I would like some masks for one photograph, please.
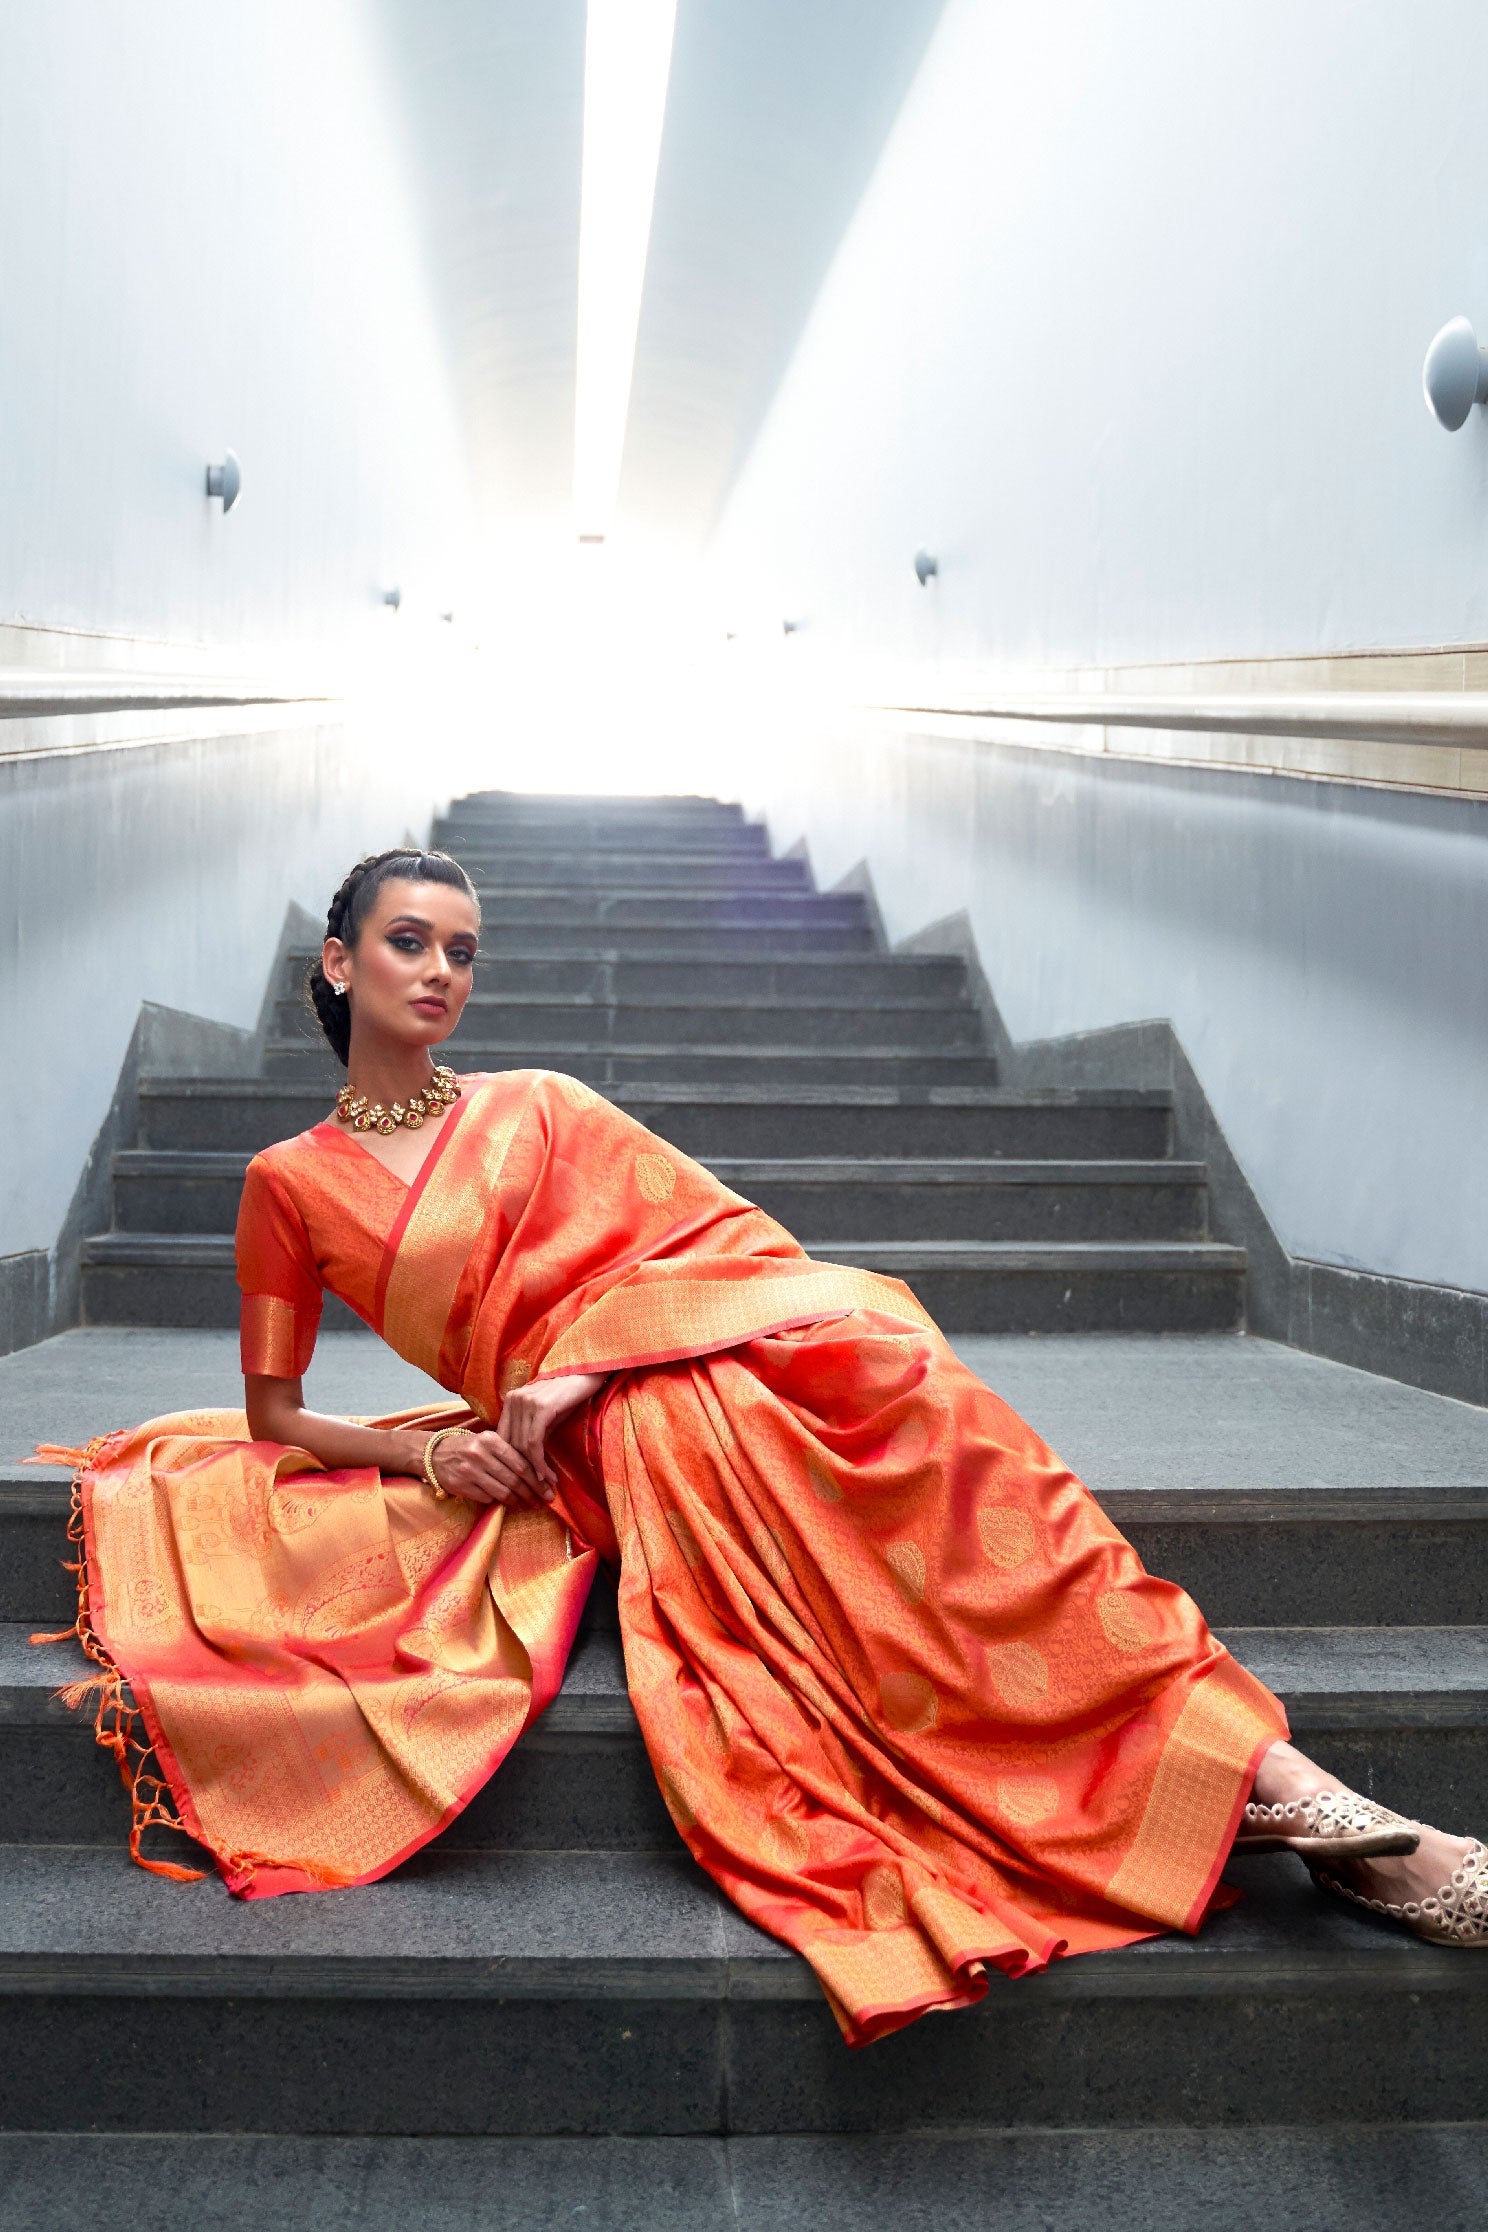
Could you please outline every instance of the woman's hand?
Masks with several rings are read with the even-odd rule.
[[[434,1475],[446,1493],[482,1507],[493,1503],[514,1507],[540,1507],[551,1499],[551,1490],[545,1487],[524,1455],[512,1446],[497,1429],[486,1426],[462,1430],[440,1441],[432,1460]]]
[[[605,1375],[571,1374],[539,1381],[510,1393],[503,1404],[496,1432],[519,1457],[542,1486],[543,1501],[549,1500],[558,1477],[546,1453],[546,1437],[560,1422],[597,1393],[604,1384]]]

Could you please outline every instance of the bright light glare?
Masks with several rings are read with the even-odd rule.
[[[610,529],[618,492],[676,15],[676,0],[588,0],[587,16],[578,295],[575,442],[573,498],[576,531],[583,537],[603,537]]]

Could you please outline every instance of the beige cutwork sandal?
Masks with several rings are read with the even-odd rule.
[[[1235,1857],[1281,1851],[1293,1852],[1308,1862],[1408,1855],[1416,1851],[1420,1837],[1418,1825],[1349,1789],[1337,1789],[1276,1805],[1247,1803],[1233,1847]]]
[[[1395,1904],[1370,1898],[1314,1866],[1310,1871],[1321,1888],[1397,1922],[1427,1942],[1467,1949],[1488,1949],[1488,1848],[1475,1839],[1448,1883],[1426,1899]]]

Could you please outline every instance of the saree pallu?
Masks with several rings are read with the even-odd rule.
[[[451,1821],[555,1692],[598,1556],[616,1560],[627,1683],[668,1810],[690,1850],[745,1912],[809,1959],[850,2044],[984,1994],[989,1969],[1028,1974],[1055,1958],[1198,1925],[1226,1893],[1218,1878],[1258,1760],[1287,1727],[1278,1701],[1229,1657],[1183,1592],[1151,1576],[1070,1471],[966,1368],[898,1282],[810,1261],[780,1228],[582,1086],[540,1075],[479,1085],[410,1194],[369,1219],[366,1270],[342,1270],[339,1291],[477,1416],[495,1417],[503,1387],[559,1371],[606,1371],[604,1392],[554,1438],[560,1491],[546,1512],[474,1512],[378,1473],[323,1473],[302,1453],[245,1443],[232,1413],[167,1419],[95,1447],[80,1475],[82,1636],[100,1662],[101,1728],[137,1791],[136,1831],[173,1815],[210,1850],[230,1887],[249,1896],[373,1880]],[[280,1313],[244,1306],[248,1338],[302,1344],[306,1290],[293,1256],[323,1261],[315,1185],[344,1205],[344,1152],[307,1137],[271,1155],[282,1260],[239,1246],[252,1275],[275,1277]]]

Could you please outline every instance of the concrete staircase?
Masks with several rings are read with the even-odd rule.
[[[960,960],[879,952],[861,894],[816,894],[799,859],[770,859],[763,831],[726,806],[701,800],[578,810],[549,800],[473,800],[459,805],[432,836],[464,861],[483,895],[487,964],[453,1045],[457,1066],[562,1068],[593,1084],[782,1220],[817,1254],[902,1276],[950,1331],[1232,1330],[1244,1320],[1244,1255],[1207,1237],[1204,1169],[1170,1158],[1170,1106],[1156,1093],[1003,1090]],[[303,956],[287,962],[261,1080],[148,1079],[140,1086],[138,1145],[116,1158],[113,1229],[84,1245],[84,1315],[89,1324],[230,1325],[237,1319],[230,1238],[246,1155],[320,1118],[336,1071],[300,996]]]
[[[131,2134],[295,2134],[293,2209],[356,2141],[366,2192],[404,2193],[404,2212],[344,2221],[484,2224],[484,2215],[408,2215],[413,2137],[448,2179],[459,2134],[535,2199],[503,2224],[567,2222],[577,2194],[592,2224],[786,2224],[867,2222],[898,2179],[946,2232],[989,2219],[983,2178],[1001,2178],[1007,2223],[1253,2223],[1257,2176],[1294,2223],[1480,2222],[1481,2209],[1412,2216],[1429,2192],[1488,2198],[1488,1962],[1440,1952],[1318,1900],[1290,1861],[1249,1864],[1246,1903],[1205,1930],[994,1986],[982,2008],[848,2056],[805,1966],[734,1913],[682,1850],[654,1788],[625,1692],[611,1590],[599,1591],[560,1700],[438,1846],[379,1887],[242,1907],[210,1883],[186,1891],[133,1871],[122,1851],[127,1811],[110,1763],[51,1698],[62,1655],[30,1651],[25,1633],[71,1617],[59,1555],[66,1482],[10,1463],[0,1469],[0,2116],[11,2133],[113,2133],[75,2158],[125,2176]],[[821,894],[732,809],[702,800],[567,802],[479,796],[434,830],[482,887],[490,959],[453,1051],[459,1067],[560,1066],[592,1082],[781,1218],[818,1253],[904,1276],[981,1369],[1090,1477],[1149,1565],[1190,1587],[1235,1652],[1284,1695],[1299,1739],[1358,1783],[1447,1825],[1488,1829],[1488,1419],[1464,1406],[1237,1337],[1244,1320],[1244,1256],[1206,1237],[1204,1169],[1173,1162],[1163,1096],[1004,1091],[958,962],[884,954],[858,896]],[[209,1341],[230,1401],[231,1228],[247,1153],[320,1117],[334,1071],[308,1034],[288,971],[261,1079],[146,1081],[136,1144],[116,1159],[114,1229],[85,1248],[85,1331],[0,1367],[0,1418],[19,1457],[22,1432],[65,1434],[203,1398],[189,1379]],[[62,2222],[45,2139],[0,2142],[41,2221]],[[1359,2216],[1350,2197],[1362,2163],[1410,2160],[1398,2215]],[[151,2141],[200,2182],[207,2140]],[[362,1385],[380,1353],[366,1336],[341,1338]],[[1119,2153],[1132,2211],[1109,2213]],[[1194,2136],[1224,2126],[1231,2136],[1196,2158]]]

